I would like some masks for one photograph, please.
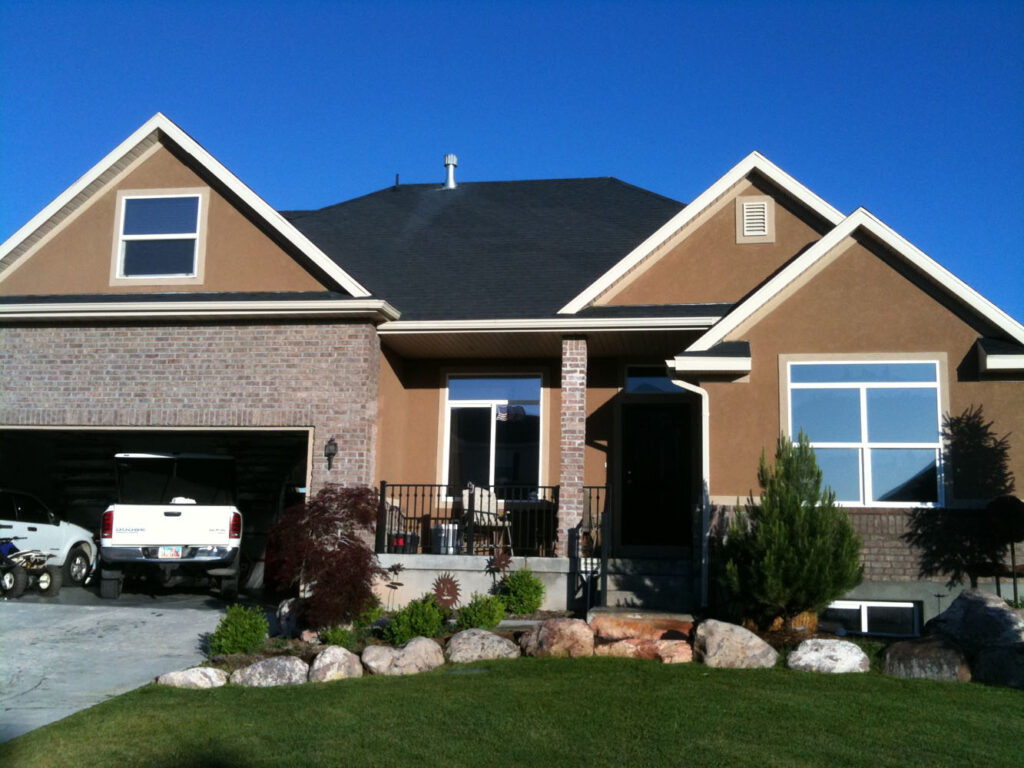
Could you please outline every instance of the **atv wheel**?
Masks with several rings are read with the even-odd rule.
[[[2,591],[4,597],[11,599],[18,599],[24,592],[28,582],[28,578],[27,573],[23,567],[17,565],[4,572],[0,578],[0,591]]]
[[[40,593],[44,596],[49,597],[55,596],[59,591],[62,585],[62,571],[60,567],[54,566],[47,566],[44,571],[38,575],[37,580]]]

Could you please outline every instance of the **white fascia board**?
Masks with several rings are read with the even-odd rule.
[[[560,310],[558,314],[574,314],[587,306],[651,254],[674,234],[694,219],[716,200],[753,171],[758,171],[834,225],[843,220],[843,214],[755,150],[742,160],[638,246]]]
[[[383,335],[454,333],[531,332],[629,331],[660,330],[698,330],[711,327],[720,320],[720,316],[677,318],[623,318],[611,319],[589,318],[467,320],[431,321],[389,321],[380,325],[377,330]]]
[[[370,292],[344,271],[279,213],[218,161],[189,135],[163,114],[158,112],[82,176],[0,246],[0,260],[98,178],[120,159],[154,131],[159,130],[234,193],[276,231],[305,255],[319,268],[353,296],[359,298],[370,296]]]
[[[213,318],[336,317],[362,317],[384,321],[397,319],[400,313],[385,301],[377,299],[340,300],[277,301],[202,301],[92,302],[0,304],[0,321],[106,319]]]
[[[981,372],[985,373],[990,372],[1005,372],[1024,371],[1024,354],[1008,354],[988,353],[979,343],[978,347],[979,365]]]
[[[804,253],[794,260],[689,347],[686,351],[706,351],[716,344],[724,340],[726,336],[784,289],[789,284],[858,229],[862,227],[887,245],[895,252],[963,303],[991,322],[1020,343],[1024,343],[1024,326],[1002,311],[861,206]]]
[[[667,367],[679,373],[750,373],[752,368],[752,357],[723,357],[701,356],[678,356],[673,359],[666,360]]]

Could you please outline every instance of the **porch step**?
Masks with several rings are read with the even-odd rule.
[[[631,610],[685,613],[692,611],[697,604],[691,563],[687,560],[649,558],[612,558],[608,565],[608,594],[605,602],[608,607]]]

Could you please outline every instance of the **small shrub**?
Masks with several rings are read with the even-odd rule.
[[[320,631],[319,635],[322,642],[328,645],[333,645],[348,648],[352,643],[353,638],[350,630],[340,626],[334,626]]]
[[[434,637],[440,634],[446,618],[446,613],[437,603],[432,594],[426,594],[421,599],[412,601],[406,606],[392,615],[389,623],[383,632],[384,640],[392,645],[401,645],[418,636],[429,637]]]
[[[209,642],[209,652],[211,656],[250,653],[261,648],[267,638],[269,627],[265,614],[259,608],[249,608],[236,604],[227,608],[226,614],[220,621]]]
[[[499,594],[510,614],[519,615],[532,614],[539,610],[543,602],[545,591],[544,583],[527,568],[507,574],[502,580],[499,586]]]
[[[505,604],[500,596],[473,594],[471,601],[458,612],[456,624],[459,630],[473,628],[492,629],[497,626],[504,617],[506,610]]]
[[[371,628],[384,614],[384,610],[380,600],[374,593],[359,615],[353,622],[354,629]]]

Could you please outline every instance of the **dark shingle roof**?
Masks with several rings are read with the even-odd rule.
[[[376,296],[385,299],[402,312],[402,320],[440,319],[539,318],[551,316],[683,208],[684,204],[611,178],[464,183],[452,190],[436,185],[400,185],[316,211],[286,211],[281,213],[340,266]]]

